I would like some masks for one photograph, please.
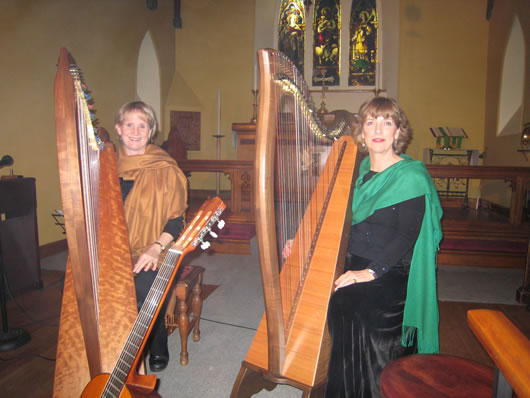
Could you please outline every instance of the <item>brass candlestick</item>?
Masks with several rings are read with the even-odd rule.
[[[250,121],[250,123],[256,124],[257,120],[257,112],[258,102],[257,104],[258,96],[258,91],[260,90],[254,89],[252,91],[251,89],[253,96],[253,115]]]

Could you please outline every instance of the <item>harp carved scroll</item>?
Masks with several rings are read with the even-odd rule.
[[[351,192],[357,149],[351,137],[346,135],[353,127],[345,122],[340,123],[332,130],[325,127],[317,116],[308,88],[299,72],[286,56],[274,50],[259,50],[258,57],[260,76],[260,96],[257,129],[255,172],[255,205],[256,227],[265,304],[265,312],[232,391],[232,397],[248,397],[263,387],[269,389],[278,383],[289,384],[304,391],[304,396],[318,396],[325,386],[330,345],[326,324],[328,303],[336,277],[342,272],[347,244],[345,237],[351,223]]]

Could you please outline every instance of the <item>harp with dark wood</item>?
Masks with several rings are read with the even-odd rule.
[[[271,389],[278,383],[289,384],[302,390],[305,398],[319,396],[325,388],[330,345],[326,324],[327,307],[334,281],[343,268],[347,242],[346,236],[351,222],[351,189],[357,149],[351,137],[343,134],[353,127],[342,122],[332,131],[325,128],[315,112],[308,89],[302,76],[288,58],[275,50],[259,50],[258,57],[260,76],[260,97],[257,127],[255,174],[256,178],[255,207],[257,236],[264,293],[265,313],[232,390],[231,397],[248,397],[263,388]]]
[[[106,145],[99,140],[91,120],[91,111],[79,70],[66,49],[61,49],[55,83],[55,111],[58,163],[61,193],[69,255],[67,263],[59,330],[53,396],[57,398],[66,397],[79,397],[90,380],[100,373],[109,372],[113,369],[137,315],[137,307],[132,270],[132,263],[114,150],[112,144]],[[148,376],[152,384],[156,383],[156,376]]]

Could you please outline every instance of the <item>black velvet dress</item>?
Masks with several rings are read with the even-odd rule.
[[[337,290],[331,297],[328,312],[328,323],[332,344],[326,392],[326,398],[357,398],[380,397],[379,386],[379,377],[383,368],[392,360],[415,352],[415,347],[404,348],[401,344],[402,324],[410,263],[414,246],[420,230],[425,208],[425,197],[421,196],[375,211],[370,217],[351,227],[347,259],[344,270],[360,270],[368,268],[376,272],[374,281],[353,284]],[[365,181],[374,175],[371,171],[365,177]]]

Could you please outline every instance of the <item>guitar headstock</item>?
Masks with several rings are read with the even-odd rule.
[[[227,207],[219,197],[214,197],[204,202],[196,213],[191,221],[175,243],[171,248],[171,250],[177,250],[184,254],[195,249],[198,244],[201,243],[207,248],[209,246],[209,242],[205,242],[204,239],[205,235],[209,232],[214,224],[218,221],[224,225],[224,221],[219,219],[220,216]]]

